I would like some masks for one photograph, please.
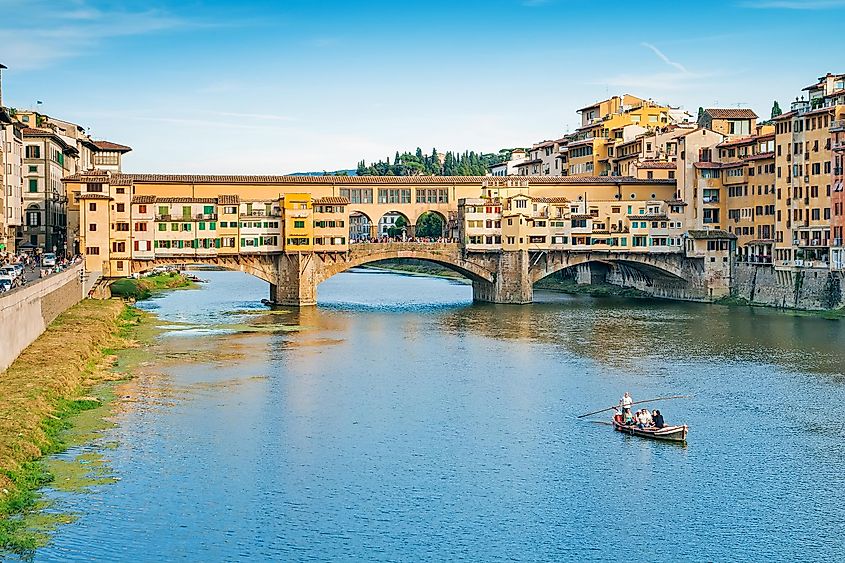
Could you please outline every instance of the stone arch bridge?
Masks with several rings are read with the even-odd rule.
[[[641,289],[660,297],[690,300],[705,300],[709,298],[702,259],[688,258],[679,253],[637,253],[558,251],[518,251],[478,252],[468,251],[456,243],[431,243],[390,242],[353,244],[346,253],[280,253],[255,255],[207,256],[185,254],[146,261],[136,260],[132,262],[132,273],[140,273],[161,265],[206,264],[251,274],[271,284],[270,299],[273,303],[290,306],[307,306],[316,304],[318,285],[330,277],[354,267],[382,260],[407,258],[433,262],[454,270],[472,281],[474,301],[498,303],[526,304],[533,300],[533,284],[547,276],[566,269],[574,269],[578,283],[593,283],[603,281]]]

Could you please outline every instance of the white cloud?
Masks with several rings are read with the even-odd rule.
[[[106,40],[116,37],[143,35],[170,30],[209,26],[201,22],[184,19],[162,10],[145,8],[137,9],[126,8],[102,9],[91,6],[87,0],[73,0],[70,7],[46,0],[0,0],[0,13],[16,13],[23,16],[18,18],[3,18],[0,22],[0,43],[3,47],[3,63],[13,69],[26,69],[43,68],[61,60],[93,52]]]
[[[677,62],[671,60],[661,51],[655,46],[644,41],[641,45],[649,49],[655,53],[660,59],[668,65],[677,69],[684,74],[688,74],[688,70],[681,64]]]

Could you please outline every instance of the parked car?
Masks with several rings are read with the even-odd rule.
[[[0,281],[7,281],[12,288],[19,284],[18,277],[14,269],[8,266],[3,266],[5,267],[0,268]]]
[[[12,285],[10,281],[6,279],[0,279],[0,293],[4,292],[9,291],[12,289]]]
[[[42,266],[48,267],[52,267],[56,265],[57,259],[55,253],[44,253],[42,257]]]
[[[17,273],[18,277],[22,279],[24,275],[24,268],[23,264],[19,263],[9,265],[13,268],[14,268]]]

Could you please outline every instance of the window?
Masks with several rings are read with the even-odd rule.
[[[139,205],[139,213],[144,214],[148,213],[147,212],[147,205]]]
[[[123,203],[120,203],[116,204],[116,211],[119,212],[124,212],[125,210],[125,204]]]
[[[526,209],[527,207],[527,200],[525,199],[519,199],[515,200],[515,208],[520,209]]]
[[[41,216],[40,211],[27,211],[27,226],[40,226],[40,220]]]
[[[143,232],[143,231],[147,231],[147,224],[145,223],[135,223],[135,230]]]
[[[38,180],[36,179],[29,179],[29,191],[30,193],[34,193],[38,191]]]
[[[116,224],[116,231],[121,232],[127,232],[130,230],[129,227],[129,223],[120,223],[120,222]]]
[[[97,206],[96,202],[89,202],[89,211],[93,212],[97,210]]]
[[[102,183],[90,183],[86,184],[86,192],[93,193],[102,193],[103,191],[103,187]]]
[[[89,230],[90,232],[94,232],[97,231],[97,226],[95,223],[91,223],[90,225],[89,223]]]
[[[225,206],[224,209],[224,214],[237,214],[239,209],[235,206]]]
[[[295,220],[294,223],[294,228],[301,229],[305,228],[305,221],[301,220]]]
[[[89,255],[99,255],[99,247],[86,247],[86,254]]]
[[[41,153],[40,149],[41,147],[37,145],[28,145],[25,149],[25,158],[41,158]]]
[[[165,223],[159,223],[158,226],[158,231],[166,231],[167,229],[167,224]]]

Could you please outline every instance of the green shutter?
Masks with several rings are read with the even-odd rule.
[[[205,206],[204,207],[204,214],[208,214],[207,215],[215,213],[214,212],[214,206],[212,205],[207,205]]]
[[[206,229],[206,225],[205,222],[200,222],[199,225],[199,230],[203,231]]]

